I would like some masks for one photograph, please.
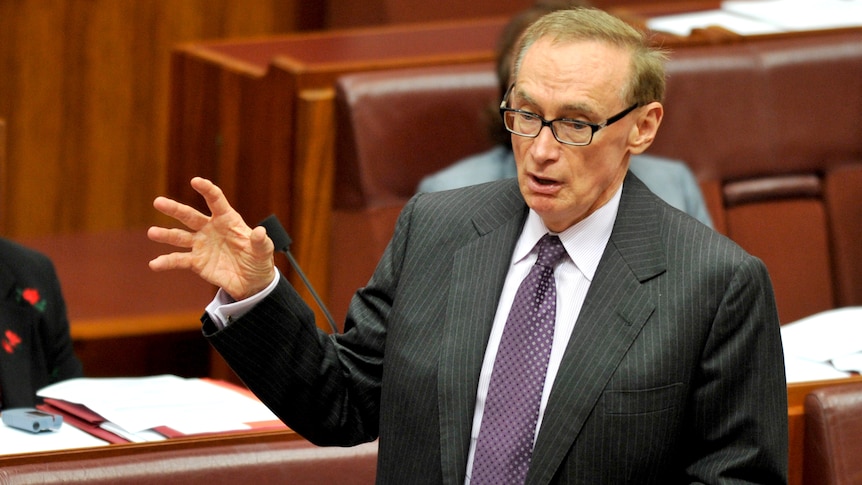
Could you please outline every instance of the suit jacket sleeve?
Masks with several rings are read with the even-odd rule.
[[[248,387],[289,426],[307,439],[319,445],[349,446],[373,440],[378,437],[384,348],[387,334],[387,318],[391,310],[400,275],[409,222],[414,205],[412,200],[404,209],[398,220],[396,230],[369,284],[354,296],[344,327],[344,333],[333,335],[326,334],[316,326],[313,312],[283,276],[273,292],[250,311],[222,330],[218,330],[207,314],[203,316],[204,334]]]
[[[696,386],[692,391],[693,406],[692,429],[696,436],[695,442],[704,444],[691,458],[688,471],[697,483],[726,483],[735,478],[746,483],[785,483],[787,470],[787,415],[786,386],[778,321],[771,284],[765,266],[757,258],[748,258],[739,263],[721,301],[704,350]]]
[[[217,330],[208,316],[204,314],[204,334],[248,387],[289,427],[315,444],[348,446],[376,439],[382,349],[382,339],[372,339],[356,351],[352,351],[340,341],[355,335],[329,335],[316,327],[314,314],[283,276],[277,288],[251,311],[222,330]],[[383,332],[381,323],[375,326],[375,331]]]

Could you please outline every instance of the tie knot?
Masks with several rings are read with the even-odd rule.
[[[566,251],[561,241],[557,235],[545,234],[537,244],[538,251],[538,255],[536,264],[551,268],[557,263]]]

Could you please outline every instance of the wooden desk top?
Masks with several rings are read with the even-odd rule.
[[[494,59],[496,43],[503,27],[509,19],[505,17],[492,17],[465,21],[421,24],[407,24],[382,27],[302,33],[251,39],[226,39],[182,44],[175,52],[208,59],[219,65],[252,75],[262,76],[272,63],[298,75],[328,72],[341,73],[354,70],[360,66],[366,71],[370,65],[380,68],[433,64],[435,59],[448,62],[475,62]]]
[[[235,446],[247,444],[262,444],[301,440],[302,438],[292,430],[287,428],[278,430],[256,431],[246,431],[231,433],[220,433],[174,438],[156,442],[112,444],[98,447],[6,455],[0,455],[0,467],[36,463],[74,461],[140,454],[162,451],[171,451],[212,447]]]
[[[357,70],[368,70],[371,65],[379,69],[434,64],[435,59],[449,63],[460,62],[480,62],[494,59],[496,46],[500,33],[510,18],[503,16],[456,21],[390,25],[351,29],[318,31],[256,38],[207,40],[182,44],[174,52],[207,59],[220,66],[260,77],[274,64],[297,75],[306,75],[325,72],[342,73]],[[635,26],[644,29],[647,19],[658,16],[717,9],[722,5],[719,0],[681,1],[636,3],[608,10]],[[696,30],[688,37],[653,31],[654,42],[667,47],[674,47],[811,35],[824,31],[791,32],[765,35],[745,36],[716,27]]]
[[[42,252],[52,259],[60,280],[74,339],[104,336],[135,335],[200,328],[199,317],[215,294],[215,288],[189,271],[175,271],[156,273],[149,269],[148,262],[156,256],[168,251],[170,247],[151,242],[146,235],[146,228],[105,232],[46,236],[28,239],[18,239],[19,243]]]

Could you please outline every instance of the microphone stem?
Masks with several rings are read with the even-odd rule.
[[[324,314],[334,334],[338,334],[338,330],[333,318],[307,278],[292,255],[289,250],[285,250],[284,253],[287,257],[291,265],[300,277],[307,288]]]

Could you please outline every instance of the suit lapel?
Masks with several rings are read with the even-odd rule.
[[[442,350],[438,373],[439,385],[440,433],[444,483],[463,484],[465,476],[478,380],[501,289],[507,273],[509,260],[524,223],[527,210],[515,183],[505,185],[506,190],[472,220],[478,236],[456,252],[453,261],[451,290],[448,298]]]
[[[579,316],[555,381],[535,448],[527,483],[549,483],[565,458],[589,416],[597,404],[608,381],[655,308],[655,302],[649,297],[647,289],[642,283],[665,271],[664,254],[656,225],[654,196],[633,176],[629,174],[625,183],[615,226]]]

